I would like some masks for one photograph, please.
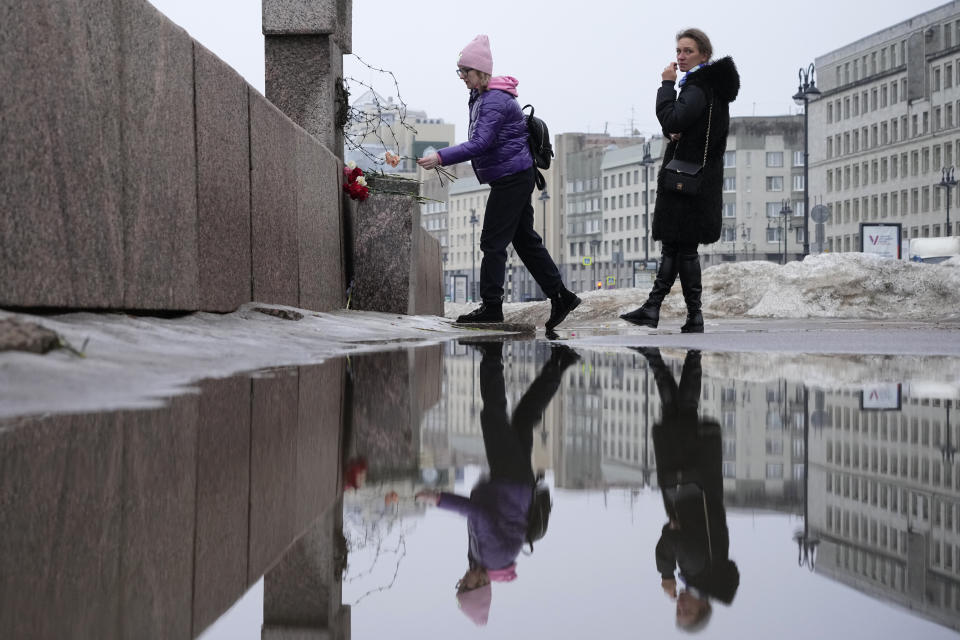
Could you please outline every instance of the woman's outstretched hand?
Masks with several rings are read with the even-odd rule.
[[[426,504],[430,506],[435,506],[439,503],[440,496],[438,492],[430,490],[423,490],[415,493],[415,499],[417,503]]]
[[[677,78],[677,62],[670,62],[664,69],[661,75],[663,81],[676,82]]]
[[[434,169],[440,164],[439,157],[436,153],[432,153],[428,155],[417,160],[417,164],[424,169],[429,171]]]

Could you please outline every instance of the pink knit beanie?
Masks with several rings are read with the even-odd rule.
[[[489,40],[486,35],[481,34],[475,37],[461,52],[457,63],[458,66],[477,70],[488,74],[492,74],[493,68],[492,54],[490,49]]]
[[[492,597],[492,587],[488,584],[473,590],[462,592],[457,595],[458,603],[461,610],[466,616],[478,626],[482,626],[487,624]]]

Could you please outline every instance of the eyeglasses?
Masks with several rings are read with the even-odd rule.
[[[457,76],[461,78],[465,77],[469,72],[475,70],[471,68],[460,68],[458,67],[456,71]]]

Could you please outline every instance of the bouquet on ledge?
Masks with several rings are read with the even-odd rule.
[[[343,189],[349,196],[352,200],[365,201],[369,196],[370,191],[362,170],[357,166],[355,162],[349,161],[343,170],[344,180]]]

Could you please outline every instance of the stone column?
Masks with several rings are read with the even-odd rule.
[[[263,0],[262,22],[265,39],[266,74],[265,83],[266,97],[295,122],[316,138],[338,157],[343,157],[343,144],[342,133],[336,123],[336,84],[343,74],[342,55],[351,51],[351,32],[352,0]]]

